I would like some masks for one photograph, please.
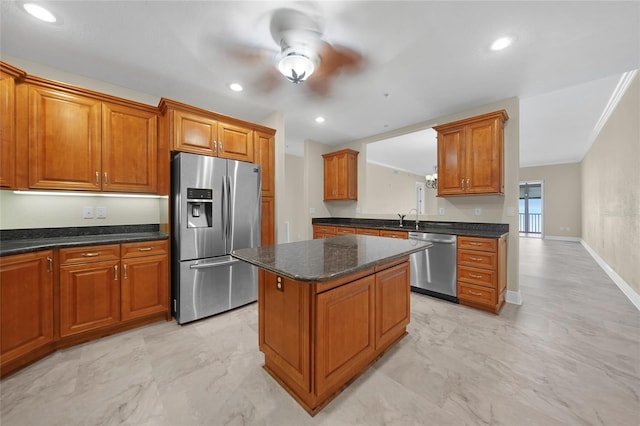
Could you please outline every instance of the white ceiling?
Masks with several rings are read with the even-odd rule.
[[[623,72],[640,68],[640,2],[593,1],[589,2],[546,1],[542,2],[323,1],[309,2],[257,1],[36,1],[53,11],[62,21],[52,25],[36,21],[21,10],[19,1],[0,1],[1,53],[156,96],[170,98],[257,123],[276,111],[284,112],[287,153],[301,154],[304,139],[334,145],[378,134],[515,96],[521,97],[521,166],[580,161],[591,142],[592,131]],[[279,7],[293,7],[323,17],[325,40],[356,49],[365,56],[366,66],[356,74],[342,74],[332,82],[331,96],[323,98],[313,94],[307,87],[284,82],[269,94],[258,92],[255,85],[271,65],[267,62],[250,64],[228,55],[227,47],[238,44],[276,50],[269,31],[269,13]],[[501,52],[489,51],[492,40],[505,34],[517,38],[513,46]],[[231,92],[227,85],[235,80],[245,85],[244,93]],[[327,118],[321,125],[312,120],[319,114]]]

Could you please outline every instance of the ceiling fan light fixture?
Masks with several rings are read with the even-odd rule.
[[[278,64],[279,72],[292,82],[296,84],[300,83],[306,80],[315,70],[316,65],[310,57],[304,54],[293,51],[283,55]]]
[[[33,3],[24,3],[23,7],[27,13],[40,20],[49,23],[53,23],[57,21],[56,16],[48,10],[43,7]]]
[[[513,43],[514,39],[511,37],[502,37],[497,39],[493,42],[491,46],[491,50],[495,51],[499,51],[504,49],[508,47]]]

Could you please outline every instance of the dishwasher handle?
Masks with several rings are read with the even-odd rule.
[[[416,240],[429,242],[443,244],[456,244],[457,240],[456,235],[440,234],[428,234],[424,233],[410,232],[408,236],[409,240]]]

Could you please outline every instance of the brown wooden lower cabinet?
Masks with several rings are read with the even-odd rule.
[[[53,251],[48,250],[3,257],[0,258],[0,364],[0,376],[5,376],[41,358],[54,351],[54,320]]]
[[[65,264],[60,266],[60,336],[65,337],[114,325],[120,321],[120,307],[119,260],[107,260],[73,264]],[[97,255],[96,260],[101,259]]]
[[[313,239],[333,237],[334,236],[348,234],[368,235],[404,239],[408,239],[408,233],[405,231],[383,230],[372,228],[351,227],[320,225],[313,225]]]
[[[403,259],[332,281],[319,283],[298,282],[261,269],[259,289],[259,346],[265,357],[265,369],[312,415],[320,410],[345,387],[405,334],[410,314],[409,259]]]
[[[168,240],[102,245],[60,249],[0,257],[0,305],[1,311],[0,338],[0,376],[3,377],[61,348],[66,347],[164,319],[169,320]]]
[[[486,238],[458,236],[457,264],[457,282],[459,303],[498,314],[505,301],[506,286],[507,240],[506,236],[497,239],[493,238]]]

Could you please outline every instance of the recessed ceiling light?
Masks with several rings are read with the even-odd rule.
[[[229,86],[229,88],[233,91],[234,91],[238,92],[243,91],[243,87],[241,84],[237,83],[231,83]]]
[[[325,118],[320,116],[319,116],[315,118],[315,122],[318,123],[323,123],[325,122]]]
[[[497,39],[493,42],[491,46],[491,50],[497,51],[505,49],[513,43],[513,38],[511,37],[502,37]]]
[[[26,3],[22,6],[28,13],[36,18],[49,23],[53,23],[57,20],[55,16],[49,11],[43,7],[33,3]]]

